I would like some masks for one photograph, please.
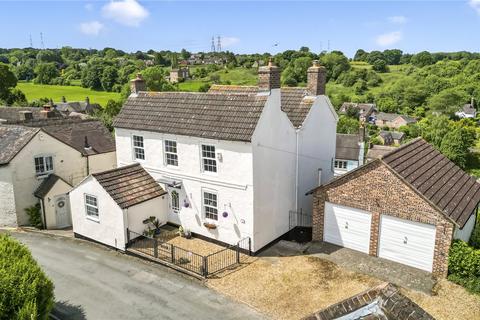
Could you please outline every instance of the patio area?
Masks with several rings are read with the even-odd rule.
[[[222,272],[226,270],[231,270],[248,261],[250,248],[250,238],[245,238],[239,241],[236,245],[222,246],[196,237],[186,238],[179,235],[178,228],[168,225],[162,227],[160,233],[152,237],[137,234],[129,230],[130,239],[127,250],[132,253],[169,266],[186,271],[196,276],[200,276],[205,278]]]

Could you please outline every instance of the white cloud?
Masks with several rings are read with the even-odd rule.
[[[480,14],[480,0],[469,0],[468,2],[471,7],[476,11],[477,11],[478,14]]]
[[[239,43],[240,41],[240,39],[235,37],[221,37],[221,43],[224,48],[233,46]]]
[[[149,16],[149,12],[140,4],[135,0],[122,0],[118,1],[112,1],[102,7],[102,13],[105,18],[111,19],[121,24],[128,26],[132,26],[136,27],[140,25],[141,22]]]
[[[377,46],[378,45],[383,47],[388,46],[395,44],[401,40],[402,40],[403,35],[401,31],[396,31],[392,32],[379,35],[376,39]]]
[[[104,29],[104,25],[101,23],[97,21],[92,21],[88,22],[85,22],[80,24],[80,31],[85,34],[87,35],[91,35],[96,36]]]
[[[94,7],[92,3],[88,3],[86,4],[85,4],[84,8],[88,11],[93,11]]]
[[[388,17],[389,22],[393,23],[394,24],[404,24],[408,21],[407,17],[403,16],[390,16],[392,17]],[[480,1],[480,0],[476,0],[479,1]]]

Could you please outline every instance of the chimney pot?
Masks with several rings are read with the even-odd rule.
[[[146,83],[141,74],[139,73],[138,73],[135,79],[131,80],[130,85],[131,93],[133,94],[137,94],[141,91],[146,91]]]
[[[258,86],[261,91],[269,91],[273,89],[278,89],[281,87],[280,82],[280,68],[273,64],[272,58],[270,58],[267,66],[263,66],[259,68],[258,73]]]
[[[324,95],[326,90],[325,91],[326,83],[326,71],[325,67],[321,66],[318,60],[314,60],[312,65],[307,71],[307,90],[309,95],[315,96],[320,95]]]

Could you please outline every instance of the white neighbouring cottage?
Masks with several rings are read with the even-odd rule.
[[[167,210],[168,202],[165,196],[166,193],[144,169],[139,163],[94,174],[87,177],[70,191],[69,195],[71,206],[73,229],[76,237],[81,237],[96,241],[121,250],[125,249],[127,241],[127,229],[141,235],[145,229],[143,221],[152,216],[156,217],[164,225],[167,221]]]
[[[308,88],[280,88],[280,70],[271,63],[259,69],[259,86],[214,86],[206,93],[168,92],[145,92],[145,81],[139,76],[132,81],[132,93],[114,122],[117,151],[117,163],[119,167],[138,162],[168,191],[169,199],[168,222],[180,225],[194,233],[226,243],[233,244],[245,237],[251,237],[253,251],[257,251],[289,230],[289,211],[312,212],[312,202],[310,196],[305,196],[306,191],[333,178],[332,165],[335,153],[337,115],[325,93],[325,69],[316,62],[308,71]]]
[[[33,119],[12,124],[0,125],[0,226],[20,226],[30,224],[25,209],[40,203],[42,220],[45,227],[50,229],[71,226],[71,221],[67,193],[71,187],[91,173],[106,170],[116,167],[115,143],[111,134],[99,121],[74,119],[53,119],[44,117],[46,119]],[[14,114],[20,112],[11,107],[10,113]]]

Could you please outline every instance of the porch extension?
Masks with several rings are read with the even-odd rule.
[[[160,263],[195,276],[205,278],[229,269],[233,269],[245,262],[251,254],[251,242],[249,237],[244,238],[235,245],[225,247],[203,240],[193,237],[189,239],[179,236],[177,230],[170,230],[163,228],[160,234],[153,237],[139,234],[127,229],[128,239],[127,252],[150,260],[154,262]]]

